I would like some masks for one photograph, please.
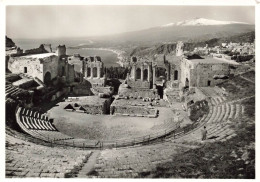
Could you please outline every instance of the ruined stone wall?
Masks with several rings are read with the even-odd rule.
[[[30,76],[35,77],[44,82],[44,75],[48,72],[52,73],[51,74],[51,79],[52,79],[58,76],[58,70],[59,64],[57,56],[49,56],[51,57],[39,58],[41,59],[36,58],[22,57],[11,57],[8,63],[8,69],[13,73],[24,73]],[[25,73],[25,68],[27,71],[27,73]]]
[[[75,76],[74,65],[72,64],[67,64],[67,75],[66,73],[67,78],[67,82],[69,83],[73,83],[75,78]]]
[[[98,95],[100,93],[108,94],[112,94],[114,92],[114,88],[109,86],[105,87],[96,87],[92,88],[92,92],[96,95]]]
[[[197,63],[193,64],[183,59],[181,62],[181,70],[180,87],[184,87],[186,83],[186,79],[188,79],[189,83],[189,87],[203,87],[214,86],[224,81],[224,79],[218,78],[217,80],[217,77],[228,77],[230,73],[230,71],[229,64],[225,63],[219,63],[213,64],[215,63],[210,64],[204,63]]]
[[[158,95],[158,93],[157,89],[152,89],[154,90],[148,89],[130,89],[124,90],[126,89],[120,89],[118,93],[120,95],[124,97],[135,98],[150,98],[154,99],[159,98],[161,97]]]
[[[190,79],[190,70],[192,69],[192,65],[191,65],[186,61],[188,60],[182,59],[181,62],[180,67],[181,71],[180,82],[180,87],[184,87],[185,86],[186,78],[190,81],[191,77]]]
[[[177,71],[178,72],[177,77],[178,77],[177,80],[181,80],[181,70],[180,65],[172,64],[171,63],[170,72],[170,79],[171,81],[175,81],[176,80],[175,77],[175,71]]]
[[[51,79],[53,79],[57,77],[58,75],[59,77],[59,64],[58,57],[56,56],[52,56],[48,57],[42,59],[44,60],[41,61],[43,65],[43,79],[45,75],[48,72],[52,73],[51,74]],[[44,82],[44,78],[42,81]]]
[[[108,98],[103,101],[99,103],[87,103],[89,104],[82,102],[79,101],[81,100],[74,102],[70,103],[75,110],[77,113],[77,111],[81,112],[83,112],[78,110],[80,109],[78,108],[83,107],[85,111],[84,112],[88,114],[109,114],[110,112],[111,99],[109,98]],[[77,107],[73,104],[77,103]],[[91,99],[90,97],[89,99]]]
[[[92,91],[91,91],[89,86],[87,85],[82,85],[80,84],[78,85],[73,88],[73,93],[76,95],[93,95]]]
[[[201,87],[214,86],[218,84],[219,83],[223,82],[223,79],[214,79],[214,76],[229,76],[230,71],[229,70],[229,65],[225,63],[221,64],[198,64],[194,70],[193,77],[194,75],[195,80],[194,87]]]
[[[131,72],[130,77],[127,78],[127,83],[130,87],[137,88],[151,88],[152,86],[153,77],[152,62],[144,62],[139,60],[138,61],[136,57],[132,58],[131,67]],[[145,61],[147,61],[146,59]],[[141,62],[138,62],[139,61]]]
[[[130,87],[135,88],[147,88],[147,89],[151,88],[151,83],[147,81],[135,80],[136,81],[132,80],[128,80],[127,83]]]
[[[82,74],[83,74],[85,78],[94,78],[92,77],[101,78],[104,76],[103,63],[104,62],[102,62],[100,57],[96,56],[97,57],[93,57],[85,58],[85,61],[83,61],[84,68],[82,68]],[[96,75],[94,75],[94,67],[96,70]],[[90,70],[88,69],[89,67],[90,69]]]
[[[184,47],[184,43],[181,41],[179,41],[176,46],[176,56],[182,56],[183,54]]]
[[[156,117],[156,113],[157,111],[156,109],[152,109],[147,107],[129,106],[117,106],[111,105],[110,112],[111,110],[111,114],[117,115],[121,115],[138,116],[152,116]]]
[[[56,52],[58,56],[59,57],[67,55],[66,54],[66,46],[64,45],[59,45],[57,48]]]
[[[30,58],[20,57],[10,57],[10,59],[8,62],[8,69],[13,73],[24,73],[24,70],[25,66],[27,69],[27,73],[25,73],[25,74],[29,75],[33,77],[36,77],[42,81],[43,81],[44,76],[43,75],[44,72],[43,65],[39,59],[33,58],[35,59]]]
[[[32,49],[26,50],[25,51],[26,54],[38,54],[47,53],[49,52],[45,49],[43,44],[41,44],[39,48]]]
[[[108,105],[105,101],[103,105],[82,105],[82,106],[86,111],[87,114],[109,114],[109,110],[111,110],[106,106]]]
[[[86,80],[83,82],[89,82],[91,85],[91,87],[96,87],[105,86],[106,80],[104,77],[102,78],[97,79],[99,78],[83,78]]]

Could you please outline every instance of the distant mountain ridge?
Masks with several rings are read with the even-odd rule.
[[[203,41],[215,38],[228,37],[244,33],[250,32],[255,30],[255,25],[247,24],[239,24],[224,24],[218,25],[196,26],[178,26],[156,27],[139,31],[129,32],[113,35],[99,37],[95,37],[99,40],[107,41],[113,43],[113,42],[122,43],[126,42],[141,43],[150,43],[150,44],[166,42],[187,41]]]
[[[179,26],[203,26],[216,25],[220,25],[237,24],[249,24],[244,22],[228,21],[222,21],[209,19],[201,18],[195,18],[195,19],[180,21],[180,22],[165,24],[167,25],[162,25],[161,27]]]
[[[204,41],[200,41],[196,42],[196,41],[185,42],[184,46],[184,50],[189,51],[193,51],[195,47],[205,47],[207,43],[209,47],[212,47],[221,45],[221,43],[228,42],[235,42],[233,43],[246,42],[253,43],[255,39],[255,30],[251,32],[243,33],[238,35],[226,37],[209,39]],[[149,46],[143,47],[144,46],[136,47],[128,54],[131,56],[151,56],[157,54],[164,54],[166,55],[171,54],[175,54],[176,47],[176,43],[160,43],[162,44],[157,44],[150,47]]]
[[[255,31],[255,25],[243,22],[231,21],[227,21],[211,20],[203,18],[196,18],[196,19],[181,21],[183,22],[171,23],[164,25],[141,30],[121,33],[110,35],[98,36],[86,37],[81,39],[84,39],[93,41],[91,45],[81,45],[73,46],[73,48],[101,47],[115,47],[120,45],[122,47],[146,46],[150,46],[155,44],[166,43],[173,43],[178,41],[201,42],[216,38],[230,37],[250,32]]]

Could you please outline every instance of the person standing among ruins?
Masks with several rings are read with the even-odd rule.
[[[206,140],[207,136],[207,132],[206,127],[205,125],[201,132],[202,136],[202,141]]]

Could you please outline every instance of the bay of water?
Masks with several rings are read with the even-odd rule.
[[[76,46],[81,44],[85,44],[84,41],[77,39],[73,39],[69,40],[65,39],[58,40],[52,39],[14,39],[15,44],[19,47],[24,50],[30,49],[37,48],[42,44],[51,44],[52,49],[55,50],[58,45],[66,45],[67,49],[67,55],[79,54],[84,57],[91,56],[100,56],[102,61],[103,62],[105,67],[118,66],[117,61],[119,61],[116,54],[114,52],[106,50],[90,49],[73,49],[67,48],[71,46]]]
[[[70,55],[74,55],[72,54],[77,53],[84,57],[91,56],[100,56],[102,61],[103,62],[105,67],[118,66],[120,65],[116,62],[118,61],[117,54],[116,54],[111,51],[104,50],[90,49],[67,49],[67,54]]]

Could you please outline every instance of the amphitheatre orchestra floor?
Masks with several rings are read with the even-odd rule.
[[[181,117],[182,113],[177,116],[173,111],[172,108],[166,107],[157,107],[159,111],[159,115],[157,118],[139,117],[122,116],[106,115],[93,115],[84,113],[74,112],[70,112],[63,109],[68,103],[63,101],[58,103],[48,111],[49,118],[54,118],[54,124],[59,131],[75,138],[81,138],[93,140],[113,140],[128,139],[153,134],[157,132],[165,131],[165,129],[169,130],[174,124],[173,119],[170,123],[169,120],[171,118],[176,118]]]

